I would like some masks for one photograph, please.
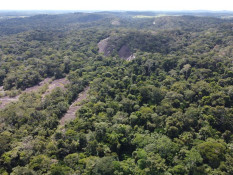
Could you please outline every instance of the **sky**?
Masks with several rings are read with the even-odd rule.
[[[224,10],[233,11],[233,0],[0,0],[0,10],[125,10],[156,11],[169,11],[190,10],[208,10],[217,11]]]

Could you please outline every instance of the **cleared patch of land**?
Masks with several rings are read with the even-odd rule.
[[[19,98],[22,93],[26,93],[35,92],[39,90],[42,87],[47,84],[48,84],[48,88],[44,94],[42,95],[42,99],[43,98],[47,95],[54,89],[57,87],[59,87],[63,89],[65,89],[65,85],[69,83],[70,82],[66,79],[65,78],[59,79],[52,81],[52,78],[46,78],[37,85],[34,86],[26,89],[20,94],[14,97],[6,96],[0,98],[0,109],[2,109],[6,107],[9,103],[18,101]],[[0,87],[0,92],[3,94],[5,94],[5,90],[4,92],[3,87]]]
[[[104,53],[105,56],[109,56],[110,54],[111,53],[107,50],[108,48],[108,42],[109,38],[107,38],[102,40],[98,43],[99,53]]]
[[[51,91],[55,89],[56,87],[60,87],[61,89],[65,90],[65,85],[69,84],[69,81],[65,78],[61,78],[63,79],[58,79],[53,81],[48,85],[48,89],[46,91],[42,96],[43,99],[46,95],[47,95],[51,93]]]
[[[78,110],[80,109],[82,105],[79,103],[87,98],[87,94],[90,88],[91,87],[86,87],[83,92],[80,93],[78,97],[70,106],[66,114],[62,117],[60,121],[60,125],[63,125],[61,126],[65,125],[65,123],[75,118],[77,116],[75,115],[77,111]]]
[[[48,83],[52,82],[52,78],[47,78],[45,79],[39,83],[39,84],[26,89],[22,92],[24,92],[28,93],[38,91],[40,87],[44,86],[46,84],[50,84]]]
[[[110,48],[109,39],[110,39],[109,37],[107,38],[102,40],[98,43],[99,53],[104,53],[105,56],[110,56],[112,53],[114,49],[112,48]],[[134,59],[135,57],[133,53],[132,53],[130,48],[126,43],[123,45],[122,46],[118,52],[119,57],[124,59],[128,61],[130,61]]]

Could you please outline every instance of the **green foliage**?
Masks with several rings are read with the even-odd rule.
[[[219,166],[221,161],[225,159],[225,156],[226,146],[224,142],[220,140],[207,139],[207,141],[200,144],[198,146],[199,151],[203,157],[204,161],[208,163],[213,167],[215,168]]]
[[[9,90],[6,94],[10,98],[14,96],[19,100],[0,109],[0,174],[82,174],[86,175],[97,174],[112,174],[119,175],[138,174],[142,175],[177,174],[183,175],[192,174],[233,174],[232,166],[233,158],[232,134],[233,130],[233,105],[232,34],[232,20],[225,20],[216,18],[184,16],[143,19],[131,18],[132,14],[110,13],[103,13],[55,15],[40,15],[27,18],[4,21],[0,21],[0,34],[5,36],[1,37],[0,52],[0,83],[3,87],[0,93],[4,96],[4,90]],[[36,85],[42,80],[49,77],[57,79],[66,76],[71,83],[63,88],[56,88],[50,92],[43,90],[31,93],[21,93],[27,88]],[[76,118],[63,126],[60,125],[61,119],[78,96],[86,86],[91,86],[87,96],[77,104],[79,108],[75,113]],[[136,58],[128,61],[119,58],[122,47],[129,51]],[[98,53],[98,42],[109,37],[106,48],[107,54]],[[120,22],[119,26],[112,24],[112,20]],[[25,25],[22,29],[22,20]]]

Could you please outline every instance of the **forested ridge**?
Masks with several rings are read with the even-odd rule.
[[[233,24],[233,20],[213,17],[181,16],[170,16],[143,18],[137,18],[133,16],[134,12],[122,13],[100,12],[96,13],[80,13],[57,15],[38,15],[30,17],[0,20],[0,84],[2,88],[0,100],[7,95],[11,97],[18,96],[17,100],[0,110],[0,174],[25,175],[47,174],[58,175],[68,174],[99,175],[203,175],[233,175]],[[66,83],[61,86],[48,90],[49,84],[43,84],[37,91],[26,92],[25,89],[35,86],[47,78],[54,80],[66,78]],[[71,105],[78,105],[75,118],[63,125],[59,124]],[[99,52],[98,44],[104,40],[104,53]],[[79,94],[85,92],[85,96],[81,100],[77,100]],[[128,60],[122,55],[131,55],[133,59]]]

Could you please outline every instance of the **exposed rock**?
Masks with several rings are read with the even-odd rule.
[[[102,40],[98,43],[99,53],[104,53],[104,56],[109,56],[113,53],[114,49],[114,47],[110,47],[110,43],[109,42],[110,38],[105,38],[107,39]],[[131,51],[130,47],[126,44],[124,44],[120,49],[118,52],[119,57],[124,59],[130,61],[135,58],[134,54]]]
[[[131,55],[125,60],[130,61],[134,59],[135,59],[135,55],[133,54]]]
[[[119,57],[124,59],[128,61],[130,61],[134,59],[135,57],[135,55],[131,52],[130,48],[126,45],[123,45],[119,51],[118,53]]]
[[[99,53],[104,53],[105,56],[109,56],[111,54],[109,50],[108,52],[108,42],[109,38],[105,38],[107,39],[102,40],[98,43]]]
[[[118,52],[119,57],[125,59],[126,59],[132,55],[132,54],[129,47],[127,45],[123,45],[119,51]]]

